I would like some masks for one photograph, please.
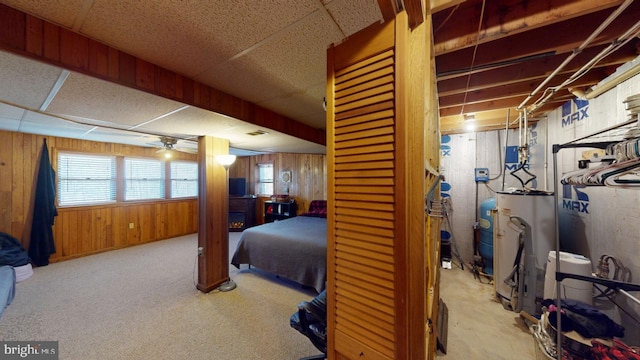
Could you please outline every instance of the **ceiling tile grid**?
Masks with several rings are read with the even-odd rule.
[[[21,132],[71,138],[85,139],[85,134],[92,129],[92,126],[78,124],[71,122],[45,114],[28,111],[25,115],[24,119],[21,121],[19,131]]]
[[[35,110],[39,109],[47,98],[51,89],[56,82],[62,71],[61,69],[40,63],[31,61],[25,61],[24,58],[4,52],[0,52],[0,85],[0,99],[8,103]]]
[[[335,0],[327,3],[326,8],[347,37],[372,24],[383,20],[380,9],[376,0]]]
[[[112,83],[103,80],[82,75],[75,73],[71,73],[47,109],[51,113],[66,116],[72,115],[78,117],[122,125],[122,127],[133,126],[149,121],[183,106],[181,103]]]
[[[291,27],[274,41],[245,55],[254,61],[262,63],[265,71],[279,75],[282,79],[298,88],[303,89],[317,84],[326,82],[326,50],[330,43],[342,41],[342,35],[333,24],[333,21],[318,11]]]

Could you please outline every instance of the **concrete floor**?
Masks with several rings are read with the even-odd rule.
[[[535,352],[534,339],[524,321],[518,314],[504,309],[502,305],[495,299],[495,292],[493,284],[484,284],[475,278],[465,265],[465,271],[456,266],[452,269],[441,269],[440,296],[448,308],[447,354],[439,354],[437,358],[473,360],[502,359],[535,359]],[[488,279],[483,278],[484,283]]]

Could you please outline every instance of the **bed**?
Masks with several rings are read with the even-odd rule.
[[[313,200],[308,212],[298,216],[249,228],[241,233],[238,245],[230,263],[239,269],[241,264],[246,264],[315,289],[318,293],[325,289],[326,283],[326,262],[327,240],[326,200]]]

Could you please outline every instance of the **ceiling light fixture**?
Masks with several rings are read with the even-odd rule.
[[[172,157],[173,149],[174,151],[174,146],[177,142],[177,139],[170,137],[165,136],[161,136],[160,141],[163,145],[163,149],[159,150],[158,153],[162,153],[164,158],[168,159]]]
[[[475,114],[465,114],[463,115],[464,121],[475,121]]]

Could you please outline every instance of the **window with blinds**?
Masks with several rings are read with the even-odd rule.
[[[258,164],[259,171],[258,184],[257,194],[269,196],[274,194],[274,177],[273,164],[268,164],[264,163],[262,164]]]
[[[160,160],[131,158],[124,158],[124,174],[125,184],[124,201],[141,200],[163,199],[165,196],[164,164]]]
[[[171,198],[198,197],[198,164],[195,162],[177,161],[170,163],[170,176]]]
[[[58,204],[62,206],[84,205],[106,203],[116,201],[116,157],[70,153],[64,153],[62,152],[58,154],[57,165],[58,189]]]

